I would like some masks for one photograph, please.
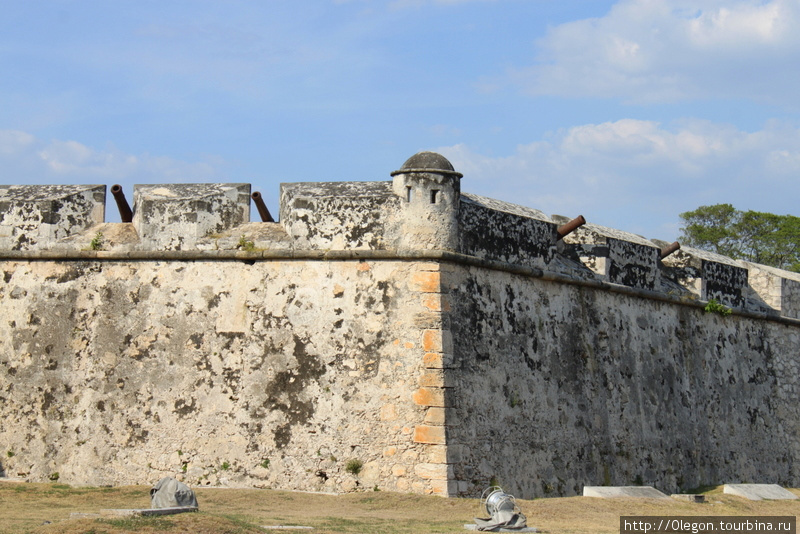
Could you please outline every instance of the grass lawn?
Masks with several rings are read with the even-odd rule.
[[[131,486],[108,488],[71,487],[60,484],[41,484],[14,482],[0,482],[0,534],[116,534],[130,532],[172,534],[244,534],[273,532],[392,534],[464,533],[463,525],[476,516],[484,517],[477,499],[452,499],[385,492],[362,492],[335,496],[270,490],[195,488],[201,512],[150,518],[95,518],[69,519],[72,512],[96,513],[103,508],[149,508],[149,486]],[[701,515],[800,516],[800,501],[751,501],[723,494],[720,486],[706,492],[707,504],[697,504],[676,500],[602,499],[575,497],[517,501],[531,526],[538,527],[540,532],[572,534],[618,533],[620,515],[663,515],[670,516]],[[294,525],[313,526],[314,530],[265,530],[261,526]],[[800,491],[792,490],[799,497]]]

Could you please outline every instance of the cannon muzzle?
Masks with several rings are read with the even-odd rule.
[[[663,248],[660,252],[660,259],[663,259],[680,249],[680,245],[677,241]]]
[[[111,187],[111,192],[113,195],[117,204],[122,223],[130,223],[132,220],[132,211],[126,199],[123,191],[121,185],[116,184]]]
[[[581,215],[578,216],[567,223],[557,228],[557,233],[558,235],[557,240],[563,239],[566,236],[578,228],[586,223],[585,218]]]
[[[260,215],[262,222],[275,222],[268,209],[266,205],[260,192],[256,191],[251,194],[251,195]]]

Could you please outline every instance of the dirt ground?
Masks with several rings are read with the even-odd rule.
[[[485,516],[477,499],[451,499],[385,492],[366,492],[341,495],[327,495],[267,490],[196,488],[200,512],[152,518],[117,518],[111,517],[70,519],[71,512],[97,513],[102,509],[149,508],[149,487],[137,486],[102,488],[71,487],[58,484],[32,484],[17,482],[0,482],[0,533],[19,534],[115,534],[131,532],[145,533],[242,534],[273,532],[412,534],[466,532],[464,525],[473,522],[473,517]],[[521,500],[517,502],[528,519],[528,525],[553,534],[619,533],[619,517],[625,515],[686,516],[690,515],[753,516],[797,516],[800,512],[800,501],[751,501],[722,494],[721,486],[705,492],[708,503],[698,504],[678,500],[602,499],[580,497]],[[312,526],[312,530],[275,530],[262,527],[279,526]],[[792,490],[799,497],[800,491]]]

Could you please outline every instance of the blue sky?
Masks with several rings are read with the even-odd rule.
[[[279,182],[384,180],[420,149],[442,152],[464,176],[461,189],[572,217],[582,214],[591,222],[665,240],[678,238],[681,212],[725,201],[739,208],[800,215],[800,2],[796,0],[619,0],[325,0],[137,1],[0,0],[0,183],[121,183],[129,196],[135,183],[204,182],[250,182],[276,213]],[[112,202],[106,218],[116,220]]]

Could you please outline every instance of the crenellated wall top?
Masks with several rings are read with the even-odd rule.
[[[363,256],[389,257],[440,251],[452,258],[471,258],[500,266],[549,273],[565,279],[590,280],[702,302],[714,299],[727,306],[747,311],[800,319],[800,275],[686,247],[673,251],[667,243],[575,219],[566,234],[569,218],[461,191],[461,176],[443,156],[428,152],[413,156],[387,181],[363,182],[313,182],[280,184],[279,222],[251,222],[251,185],[241,183],[167,184],[135,185],[132,192],[132,222],[105,223],[105,212],[116,207],[107,205],[106,185],[0,185],[0,255],[7,259],[68,258],[160,257],[177,259],[182,253],[212,259],[226,252],[238,257],[311,257],[314,252],[332,257],[337,250]]]

